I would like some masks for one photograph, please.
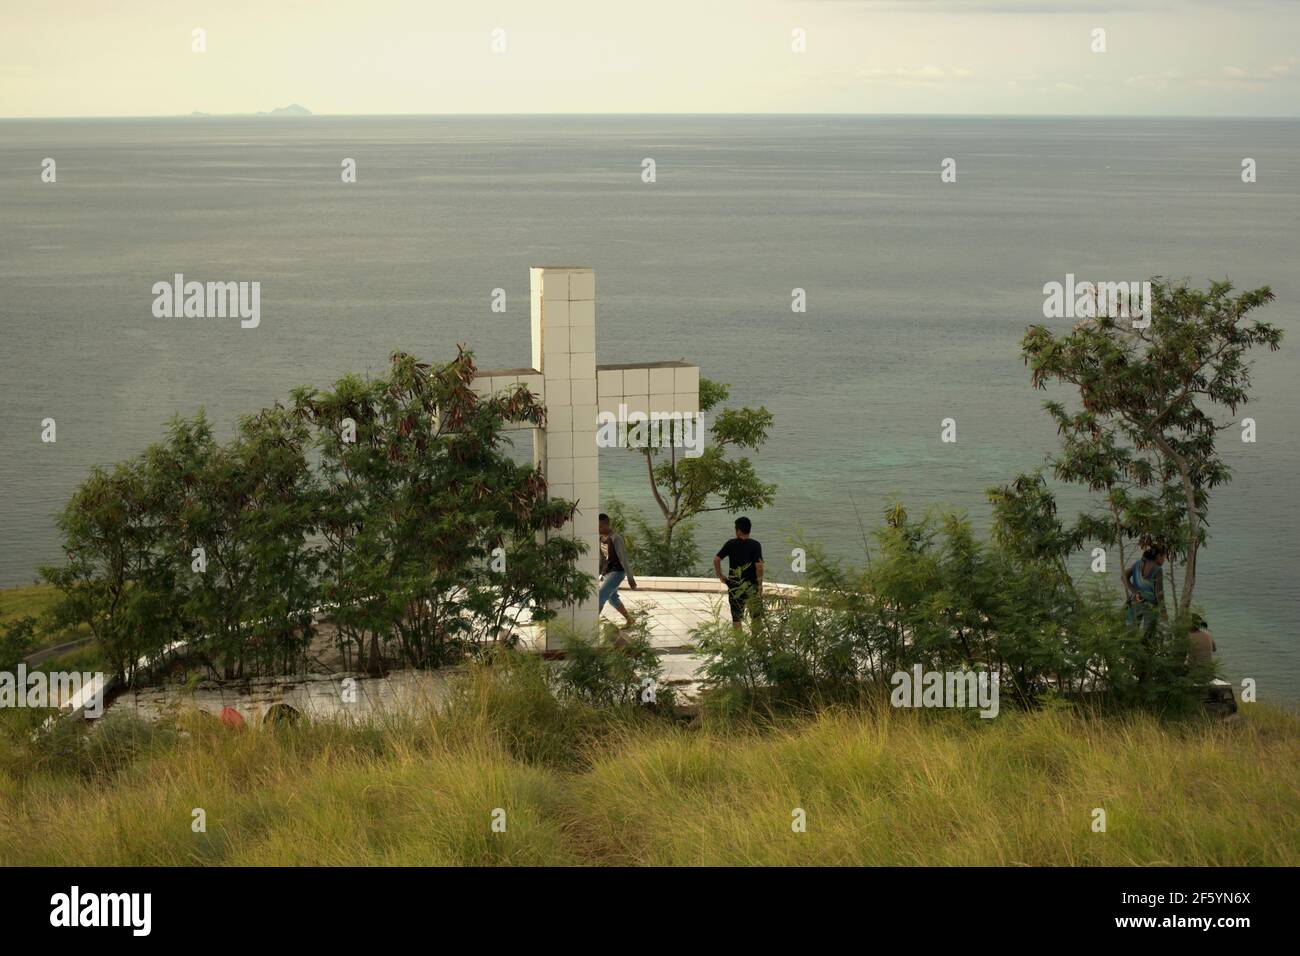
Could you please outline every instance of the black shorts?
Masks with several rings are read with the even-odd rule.
[[[738,623],[742,620],[745,609],[749,607],[751,611],[751,618],[761,616],[761,601],[758,597],[754,585],[746,582],[739,586],[728,586],[728,599],[733,623]]]

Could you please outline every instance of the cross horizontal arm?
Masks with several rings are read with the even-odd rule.
[[[620,405],[625,405],[627,412],[693,414],[699,412],[699,367],[683,362],[655,362],[636,364],[600,365],[597,369],[597,411],[618,414]]]

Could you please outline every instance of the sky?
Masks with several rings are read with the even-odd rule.
[[[0,117],[95,117],[257,112],[296,102],[319,114],[580,113],[863,113],[1300,116],[1300,0],[553,0],[0,0]],[[196,51],[194,30],[202,30],[204,51]],[[1104,51],[1099,51],[1096,30],[1104,30]]]

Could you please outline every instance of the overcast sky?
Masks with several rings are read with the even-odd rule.
[[[61,0],[0,0],[0,117],[146,116],[267,110],[295,102],[321,114],[463,113],[778,112],[1117,114],[1296,116],[1300,102],[1300,2],[1293,0],[636,0]],[[193,29],[206,30],[206,52],[192,52]],[[1092,52],[1094,28],[1104,28],[1106,52]],[[806,32],[806,52],[792,52],[794,30]],[[493,30],[504,31],[505,52],[493,51]]]

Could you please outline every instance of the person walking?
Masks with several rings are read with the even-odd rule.
[[[622,535],[612,531],[609,516],[603,512],[597,517],[601,552],[599,570],[601,581],[599,592],[598,615],[606,603],[610,603],[625,619],[625,627],[631,626],[634,620],[624,606],[618,594],[619,585],[626,579],[631,590],[637,590],[637,585],[626,551]]]
[[[727,588],[733,627],[739,629],[744,612],[748,608],[752,620],[762,614],[761,599],[764,568],[761,543],[751,537],[752,523],[748,517],[742,516],[735,520],[735,536],[727,541],[713,558],[714,573]],[[724,577],[720,564],[724,558],[729,561],[729,573]]]

